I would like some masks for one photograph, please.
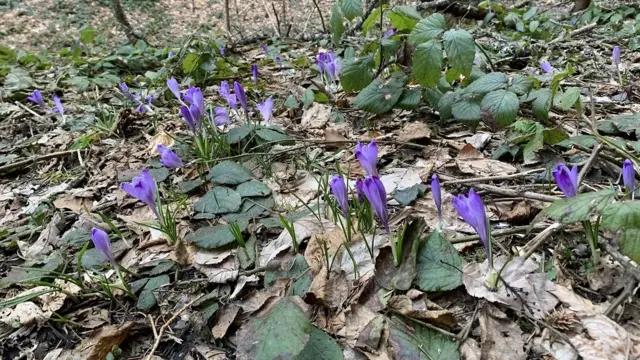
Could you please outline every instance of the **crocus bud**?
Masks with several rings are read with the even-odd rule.
[[[546,73],[552,73],[553,71],[553,69],[551,65],[548,61],[541,61],[540,64],[541,69]]]
[[[248,114],[248,108],[247,101],[244,89],[240,83],[238,82],[234,82],[234,91],[237,98],[246,114]]]
[[[97,251],[115,268],[116,264],[115,258],[111,248],[110,240],[106,232],[102,230],[97,228],[93,228],[91,234],[91,238],[94,245]]]
[[[565,197],[569,198],[577,196],[578,191],[578,183],[577,185],[578,170],[577,166],[574,165],[570,171],[568,167],[563,164],[557,164],[555,168],[552,172],[552,175],[557,184],[558,188],[564,193]]]
[[[436,174],[432,174],[431,185],[431,191],[433,195],[433,198],[437,208],[438,214],[438,220],[441,221],[442,217],[442,209],[441,188],[439,180]]]
[[[389,224],[389,218],[386,197],[386,191],[383,184],[377,176],[367,176],[363,183],[363,191],[367,199],[371,205],[377,217],[384,227],[387,233],[390,233]]]
[[[626,159],[623,163],[622,170],[622,177],[623,183],[629,192],[633,192],[635,188],[635,172],[633,164],[630,159]]]
[[[180,107],[180,111],[183,118],[192,132],[196,132],[195,131],[194,121],[189,108],[187,106],[183,105]]]
[[[127,94],[129,93],[129,89],[127,84],[125,82],[121,82],[119,86],[121,92],[126,95]]]
[[[618,66],[620,63],[621,52],[619,46],[615,46],[613,49],[612,54],[612,59],[613,65],[614,65]]]
[[[214,110],[214,122],[216,126],[220,126],[225,125],[230,123],[229,114],[226,108],[220,107],[215,107]]]
[[[257,107],[261,115],[265,122],[265,123],[269,124],[271,123],[271,119],[274,107],[274,103],[273,99],[270,97],[264,101],[257,104]]]
[[[338,174],[336,174],[330,179],[329,183],[332,193],[337,202],[345,217],[348,215],[348,197],[346,185],[343,177]]]
[[[57,111],[60,115],[64,115],[64,109],[62,104],[61,101],[58,96],[54,94],[53,96],[52,94],[52,100],[55,106],[55,108],[51,110],[53,111]]]
[[[32,102],[44,107],[46,105],[44,101],[43,97],[40,91],[38,90],[34,90],[32,93],[27,99],[28,100],[32,101]]]
[[[362,145],[359,141],[355,148],[355,154],[356,158],[360,161],[362,167],[365,171],[368,176],[378,176],[377,167],[377,160],[378,152],[377,145],[373,139],[368,145]]]
[[[256,64],[252,64],[251,68],[252,70],[252,78],[255,86],[256,85],[258,84],[258,77],[259,73],[258,72],[258,68]]]
[[[161,154],[161,162],[165,167],[170,168],[179,168],[184,166],[182,159],[174,152],[170,149],[163,145],[159,144],[157,147],[157,151]]]
[[[167,80],[167,85],[169,89],[174,95],[177,99],[178,101],[182,102],[181,94],[180,93],[179,85],[176,79],[175,78],[171,78]]]
[[[156,201],[156,185],[155,181],[147,169],[143,169],[139,177],[134,177],[131,183],[122,183],[121,188],[131,196],[141,201],[151,208],[154,213],[158,216]]]

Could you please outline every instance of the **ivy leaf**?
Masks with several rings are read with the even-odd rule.
[[[371,70],[374,63],[372,56],[363,56],[365,57],[355,58],[344,65],[340,75],[340,83],[342,84],[344,91],[349,92],[360,91],[372,82],[372,77]]]
[[[341,38],[345,30],[342,18],[342,15],[340,11],[340,3],[336,1],[333,6],[330,21],[331,32],[332,36],[332,40],[335,46],[339,46]]]
[[[440,42],[436,40],[429,40],[429,41],[421,44],[416,47],[413,57],[413,77],[422,85],[426,87],[435,87],[442,73],[442,61],[443,59],[442,46]]]
[[[378,78],[372,82],[356,96],[353,102],[353,105],[360,109],[377,114],[381,114],[390,110],[398,101],[403,92],[403,88],[406,82],[406,76],[396,72],[391,79],[385,81],[384,79]]]
[[[444,33],[444,46],[449,63],[453,68],[457,74],[461,74],[468,77],[471,72],[475,55],[475,43],[473,38],[466,30],[457,30],[453,29]]]
[[[359,16],[363,16],[363,9],[362,0],[342,0],[342,10],[346,18],[350,21]]]
[[[501,125],[510,125],[516,118],[519,106],[519,99],[515,93],[507,90],[499,89],[489,93],[482,99],[481,108],[493,114],[496,121]]]
[[[423,19],[418,22],[409,35],[408,40],[409,44],[416,45],[432,39],[434,39],[441,35],[447,28],[445,18],[439,13],[434,13]]]

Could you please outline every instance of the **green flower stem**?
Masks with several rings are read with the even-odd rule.
[[[585,231],[588,244],[591,250],[592,260],[594,266],[598,266],[600,262],[600,251],[597,246],[598,240],[598,234],[594,230],[590,221],[584,221],[583,224]]]

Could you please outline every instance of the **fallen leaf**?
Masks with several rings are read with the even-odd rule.
[[[57,197],[53,202],[54,206],[58,209],[67,209],[77,213],[83,212],[86,208],[87,211],[91,211],[92,207],[92,200],[83,197],[79,197],[69,194],[63,194]]]
[[[370,248],[373,242],[373,260],[366,243],[361,237],[356,238],[348,244],[351,255],[344,247],[340,247],[331,266],[331,271],[333,272],[342,270],[347,274],[348,278],[356,279],[356,271],[360,281],[364,281],[373,276],[375,268],[375,260],[380,252],[380,248],[389,243],[389,235],[385,233],[379,233],[374,237],[368,235],[366,240]],[[354,269],[354,259],[356,267]],[[352,261],[351,254],[353,258]]]
[[[355,347],[360,336],[360,335],[373,319],[378,315],[362,305],[356,304],[351,304],[344,312],[345,317],[344,326],[337,331],[336,335],[341,336],[350,347]]]
[[[331,229],[336,225],[325,219],[323,219],[321,224],[313,214],[307,216],[295,221],[293,226],[296,237],[296,241],[300,244],[305,240],[314,235],[320,234],[327,230]],[[291,248],[293,242],[291,236],[286,229],[282,231],[279,237],[271,241],[261,250],[259,258],[258,264],[264,265],[274,258],[280,253]]]
[[[328,251],[328,257],[331,259],[345,240],[344,232],[339,227],[334,227],[334,228],[322,234],[313,235],[310,239],[305,250],[304,256],[310,269],[311,269],[312,275],[316,276],[322,268],[326,266],[325,254],[324,253],[325,245]]]
[[[413,186],[422,182],[420,175],[417,171],[410,167],[408,168],[396,168],[388,169],[386,174],[380,176],[380,180],[383,184],[385,188],[387,194],[391,194],[398,190],[407,189],[413,187]]]
[[[328,277],[326,267],[323,267],[319,274],[314,277],[309,290],[305,298],[305,302],[312,304],[319,304],[329,308],[330,309],[335,309],[343,305],[347,299],[351,290],[350,281],[344,271],[336,272],[332,272]]]
[[[0,323],[5,325],[7,329],[5,330],[36,325],[40,326],[46,322],[51,314],[45,314],[38,305],[29,301],[18,303],[13,309],[7,308],[0,311]]]
[[[193,267],[205,275],[206,275],[209,280],[209,282],[214,283],[223,284],[235,280],[238,276],[239,272],[238,267],[239,266],[234,257],[230,257],[226,259],[226,260],[219,264],[214,266],[201,265],[196,263],[193,264]]]
[[[119,325],[105,326],[88,338],[84,340],[78,345],[74,351],[77,354],[81,354],[81,358],[91,360],[105,359],[114,346],[120,345],[126,338],[136,323],[131,321]]]
[[[490,133],[478,133],[471,136],[468,140],[467,138],[467,143],[471,145],[476,149],[482,150],[489,142],[491,140],[492,134]]]
[[[496,160],[490,159],[458,159],[456,161],[457,166],[462,173],[481,177],[492,176],[503,176],[517,172],[517,168],[510,164]]]
[[[320,129],[324,127],[330,119],[332,106],[326,105],[320,103],[314,102],[312,106],[308,109],[304,111],[300,124],[302,128],[311,129]]]
[[[335,150],[341,147],[345,146],[344,141],[349,140],[341,134],[337,129],[327,128],[324,133],[325,142],[327,143],[326,148],[329,151]]]
[[[424,299],[414,300],[405,295],[397,295],[390,298],[388,302],[388,307],[399,312],[399,313],[409,317],[427,322],[444,329],[449,330],[453,330],[458,326],[454,315],[448,310],[428,310]]]
[[[412,142],[416,140],[425,139],[430,139],[432,134],[431,130],[425,122],[415,122],[407,124],[400,133],[397,139],[402,142]]]
[[[485,158],[483,154],[475,147],[471,144],[469,143],[465,145],[462,148],[459,152],[456,158],[458,160],[480,159],[484,159]]]
[[[528,359],[524,349],[524,336],[523,332],[517,324],[512,321],[503,313],[492,305],[487,304],[482,310],[479,318],[481,333],[481,358],[484,360],[501,360],[508,359],[513,360]]]
[[[221,339],[226,335],[227,331],[230,326],[234,321],[240,310],[239,306],[235,304],[227,304],[217,311],[216,310],[217,318],[216,323],[212,330],[212,334],[215,339]]]

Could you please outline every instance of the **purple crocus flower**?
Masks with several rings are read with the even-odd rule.
[[[628,188],[629,192],[633,192],[635,188],[635,172],[633,164],[630,159],[626,159],[623,163],[622,170],[622,176],[623,184]]]
[[[158,216],[156,201],[156,193],[157,189],[155,181],[147,169],[142,169],[140,177],[134,177],[131,183],[122,183],[121,188],[131,196],[141,201],[151,208],[154,213]]]
[[[436,205],[438,213],[438,220],[441,221],[442,217],[442,207],[441,188],[439,180],[436,174],[433,174],[431,180],[431,193],[432,191],[434,201]]]
[[[367,176],[363,183],[362,190],[373,209],[375,214],[383,225],[387,233],[390,233],[389,224],[389,218],[386,197],[386,191],[383,184],[377,176]]]
[[[326,56],[324,52],[319,52],[316,59],[317,61],[317,63],[318,69],[320,73],[324,73],[325,71],[325,58]]]
[[[553,71],[553,69],[551,65],[548,61],[541,61],[540,64],[541,69],[546,73],[552,73]]]
[[[362,167],[365,171],[368,176],[378,176],[377,167],[376,168],[377,163],[378,149],[374,139],[367,145],[362,145],[359,141],[355,148],[355,154],[356,158],[360,161]]]
[[[618,66],[620,63],[621,51],[619,46],[615,46],[613,49],[612,54],[612,59],[613,65]]]
[[[358,201],[363,201],[363,195],[364,197],[363,189],[364,183],[362,179],[358,178],[356,181],[355,186],[356,196]]]
[[[214,110],[214,114],[215,114],[213,118],[216,126],[221,126],[227,124],[231,123],[230,122],[229,114],[226,108],[220,107],[215,107]]]
[[[178,85],[178,80],[171,78],[172,79],[167,79],[167,86],[171,91],[178,101],[182,102],[182,98],[180,95],[180,85]]]
[[[246,114],[248,114],[248,108],[246,96],[243,86],[238,82],[234,82],[234,91],[237,98]]]
[[[258,72],[258,68],[256,64],[252,64],[251,68],[252,70],[252,78],[255,86],[256,85],[258,84],[258,77],[259,73]]]
[[[126,95],[129,94],[129,90],[128,85],[124,82],[123,82],[119,84],[120,91],[124,94]]]
[[[32,102],[44,107],[46,106],[42,95],[40,91],[36,89],[32,93],[27,99],[28,100],[32,101]]]
[[[106,232],[102,230],[97,228],[93,228],[91,234],[91,238],[94,245],[97,251],[115,268],[117,267],[114,255],[112,251],[109,237]]]
[[[557,164],[555,168],[552,172],[552,175],[557,184],[557,185],[567,198],[575,197],[578,192],[578,185],[577,181],[578,175],[578,169],[576,165],[573,166],[571,170],[563,164]]]
[[[173,50],[172,50],[170,51],[169,52],[167,58],[168,59],[172,58],[175,54]]]
[[[218,47],[220,55],[224,57],[226,53],[225,47],[224,46],[220,46]]]
[[[52,100],[55,106],[55,108],[51,110],[53,111],[57,111],[62,116],[64,116],[64,109],[62,104],[61,101],[57,95],[53,94],[52,96]]]
[[[264,101],[257,104],[257,107],[259,111],[265,122],[265,123],[270,124],[274,106],[274,102],[272,98],[273,97],[270,97]]]
[[[397,30],[396,28],[392,28],[387,31],[383,33],[383,38],[386,38],[394,36],[397,32]]]
[[[188,107],[184,105],[180,106],[180,111],[183,118],[192,132],[196,132],[195,131],[194,121],[191,113]]]
[[[461,194],[452,198],[452,202],[458,213],[463,219],[466,222],[478,233],[481,241],[487,250],[489,259],[491,255],[488,241],[489,235],[487,225],[487,219],[485,207],[481,198],[473,189],[470,189],[468,196]]]
[[[279,56],[281,55],[277,55],[275,58],[276,63],[281,63],[282,61],[281,57]]]
[[[165,167],[170,168],[179,168],[185,166],[182,160],[177,154],[167,147],[161,144],[157,144],[157,150],[161,155],[161,162]]]
[[[219,95],[226,100],[230,107],[234,109],[238,108],[237,107],[236,95],[231,93],[230,87],[227,81],[223,81],[220,86],[218,90]]]
[[[348,197],[346,185],[343,177],[338,174],[336,174],[330,179],[329,183],[331,191],[344,215],[346,218],[348,215]]]
[[[268,56],[269,50],[267,44],[263,44],[262,47],[262,49],[266,56],[267,54]]]

